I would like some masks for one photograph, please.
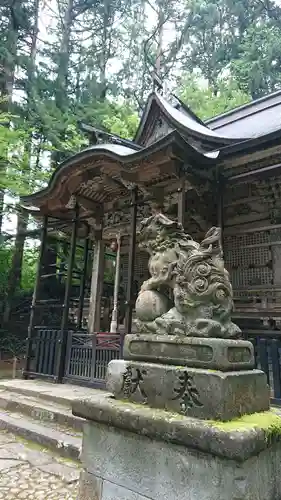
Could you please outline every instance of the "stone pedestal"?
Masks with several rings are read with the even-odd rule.
[[[254,356],[253,347],[251,342],[225,339],[195,338],[176,336],[128,335],[125,340],[124,353],[125,360],[114,360],[109,363],[107,375],[107,388],[118,400],[128,400],[135,403],[147,404],[151,407],[160,408],[196,418],[226,421],[247,414],[269,410],[269,393],[266,377],[262,371],[253,369],[254,365]]]
[[[252,343],[244,340],[236,340],[212,338],[205,338],[165,335],[143,335],[133,334],[125,336],[124,347],[124,359],[169,364],[224,371],[243,370],[248,370],[255,367],[254,351]]]
[[[107,388],[118,400],[128,400],[135,403],[147,404],[151,407],[161,408],[197,418],[227,421],[245,414],[269,410],[269,393],[265,374],[259,370],[225,372],[175,366],[120,360],[116,360],[109,363]]]
[[[251,500],[281,500],[281,417],[273,411],[249,415],[230,422],[210,422],[136,404],[116,400],[110,395],[96,392],[90,399],[73,402],[73,414],[87,419],[84,431],[82,454],[83,471],[81,476],[79,500]]]
[[[281,416],[269,409],[269,393],[265,373],[254,368],[254,356],[252,344],[245,341],[205,338],[193,338],[178,336],[130,335],[126,337],[123,360],[111,361],[108,366],[107,383],[108,393],[95,394],[91,399],[73,403],[73,413],[86,419],[82,451],[83,472],[81,476],[79,500],[281,500],[281,442]]]

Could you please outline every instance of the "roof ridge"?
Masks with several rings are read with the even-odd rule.
[[[204,122],[205,125],[211,123],[213,123],[218,120],[225,117],[230,116],[236,113],[241,110],[252,107],[253,106],[262,102],[264,102],[271,99],[276,96],[280,95],[281,98],[281,89],[274,92],[268,94],[257,99],[253,99],[247,103],[245,103],[225,112],[208,119]],[[254,114],[254,112],[252,113],[248,113],[250,114]]]

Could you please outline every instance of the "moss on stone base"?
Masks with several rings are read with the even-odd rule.
[[[274,437],[281,437],[281,415],[279,415],[275,409],[271,409],[271,410],[264,412],[245,415],[237,419],[225,422],[215,421],[207,421],[212,426],[218,428],[223,431],[227,432],[240,431],[254,429],[260,429],[264,431],[268,440]]]
[[[267,439],[277,438],[281,438],[281,411],[273,408],[268,411],[245,415],[239,418],[228,421],[199,420],[203,425],[217,428],[225,432],[235,432],[248,431],[252,429],[259,429],[264,431]],[[167,422],[183,421],[191,418],[186,415],[172,412],[162,409],[151,408],[143,404],[133,403],[126,400],[118,400],[118,404],[123,404],[136,410],[142,408],[148,409],[153,418],[162,418]]]

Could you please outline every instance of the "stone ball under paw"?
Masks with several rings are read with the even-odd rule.
[[[157,317],[161,316],[166,313],[169,309],[170,304],[169,299],[160,293],[156,291],[152,290],[148,290],[140,293],[137,299],[135,307],[136,311],[136,317],[140,320],[144,322],[149,322],[154,321]]]

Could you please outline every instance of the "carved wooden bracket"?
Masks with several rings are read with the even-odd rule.
[[[96,214],[95,215],[101,214],[103,211],[102,205],[87,197],[83,195],[77,194],[75,196],[78,203],[81,204],[84,209],[92,211]]]

